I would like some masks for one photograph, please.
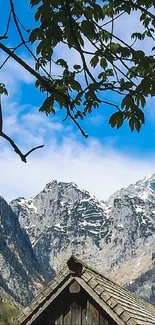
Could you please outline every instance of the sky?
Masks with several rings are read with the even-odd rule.
[[[23,152],[25,152],[34,146],[44,144],[44,148],[33,153],[28,158],[27,164],[23,163],[7,142],[0,138],[0,195],[4,197],[8,202],[17,196],[28,197],[35,196],[44,188],[45,184],[55,179],[59,181],[74,182],[81,188],[86,189],[99,198],[105,200],[117,190],[130,184],[146,176],[155,172],[155,99],[149,99],[145,110],[146,118],[146,122],[140,133],[134,132],[131,133],[126,123],[120,130],[112,129],[108,124],[108,120],[111,114],[115,111],[109,106],[102,106],[96,110],[82,122],[82,126],[89,137],[85,140],[73,124],[69,121],[62,122],[62,113],[57,112],[56,116],[46,116],[38,111],[44,98],[34,86],[35,79],[14,61],[10,59],[0,71],[0,81],[4,82],[9,92],[9,96],[2,97],[2,103],[4,118],[4,131],[13,138]],[[24,26],[30,29],[36,26],[33,19],[33,12],[29,7],[29,1],[23,1],[21,6],[20,0],[14,0],[15,7],[18,15]],[[137,13],[131,17],[122,17],[117,26],[117,31],[124,40],[128,40],[130,33],[137,28]],[[1,24],[0,29],[0,35],[4,33],[9,7],[9,0],[5,0],[0,15]],[[12,24],[9,33],[9,39],[4,41],[6,45],[11,47],[18,43],[18,35]],[[77,57],[74,52],[72,56],[62,48],[60,46],[55,53],[58,59],[63,51],[71,64],[77,64]],[[25,50],[22,47],[17,53],[26,61],[32,64],[31,60]],[[106,96],[106,100],[112,100],[117,103],[117,99],[110,93]],[[0,55],[0,62],[3,62],[5,57],[1,50]],[[143,48],[147,51],[149,43],[143,42]]]

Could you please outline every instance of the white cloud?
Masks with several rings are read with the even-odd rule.
[[[53,179],[60,181],[74,181],[82,188],[86,189],[101,199],[106,199],[116,190],[138,180],[146,175],[154,172],[155,157],[138,158],[128,154],[124,154],[114,148],[114,138],[108,139],[107,144],[103,145],[98,141],[90,139],[83,144],[77,141],[76,134],[73,135],[72,130],[62,124],[56,119],[48,118],[36,112],[38,108],[31,107],[29,104],[21,107],[18,102],[22,95],[20,91],[20,83],[31,84],[34,78],[11,59],[1,72],[1,78],[9,89],[11,97],[2,99],[6,108],[4,124],[5,130],[8,134],[16,138],[18,143],[23,147],[31,148],[31,146],[40,144],[44,141],[45,137],[49,137],[51,141],[46,141],[46,147],[29,156],[28,163],[24,164],[16,154],[5,144],[7,143],[0,138],[0,194],[5,197],[8,201],[18,196],[33,196],[43,189],[46,183]],[[128,16],[129,20],[124,16],[117,26],[117,31],[126,41],[131,33],[137,28],[137,13],[132,18]],[[57,52],[57,58],[61,57],[61,52],[69,61],[71,66],[80,63],[80,58],[75,50],[67,51],[62,45]],[[98,126],[103,120],[103,116],[95,116],[88,117],[88,123]],[[68,138],[64,138],[62,144],[57,142],[58,134],[64,135],[68,133]],[[58,73],[62,70],[53,66],[53,73]],[[142,46],[146,47],[145,41]]]
[[[48,117],[45,114],[37,112],[37,107],[35,113],[28,113],[23,116],[22,117],[21,119],[27,129],[30,129],[39,128],[37,127],[41,128],[41,126],[44,128],[46,128],[45,131],[48,129],[56,131],[60,131],[64,128],[63,127],[62,123],[57,122],[57,119]],[[34,108],[31,109],[34,110]],[[53,119],[53,123],[52,121]],[[40,131],[40,129],[38,130]]]
[[[106,199],[116,190],[138,180],[146,175],[154,172],[155,157],[153,157],[151,161],[150,157],[144,158],[137,158],[130,155],[124,154],[110,147],[101,145],[97,140],[90,140],[84,145],[72,138],[69,140],[65,139],[61,145],[55,141],[50,145],[32,154],[29,158],[27,164],[22,163],[17,155],[13,152],[7,149],[0,150],[0,168],[1,172],[0,183],[0,194],[5,197],[8,201],[18,196],[24,196],[28,197],[36,195],[40,191],[42,190],[46,183],[54,179],[68,182],[73,181],[80,187],[88,190],[101,199]]]
[[[20,105],[17,101],[12,101],[9,97],[3,101],[3,109],[4,115],[3,130],[7,135],[11,136],[18,146],[24,148],[24,151],[29,150],[33,146],[42,144],[46,142],[46,138],[56,136],[61,133],[65,134],[66,133],[71,131],[71,128],[67,127],[61,120],[56,117],[52,116],[46,116],[45,114],[38,111],[38,107],[35,107],[29,104],[25,105]]]
[[[145,28],[144,27],[140,21],[140,11],[135,11],[130,14],[131,15],[125,14],[115,21],[114,26],[114,34],[123,40],[127,43],[131,45],[134,41],[131,37],[132,33],[139,32],[141,33],[144,32]],[[134,46],[135,49],[142,49],[145,53],[150,54],[151,52],[151,48],[153,47],[154,43],[153,39],[152,39],[148,37],[141,41],[137,40]],[[115,39],[114,37],[114,41],[118,41]]]
[[[17,95],[19,88],[19,83],[32,84],[30,83],[34,82],[34,78],[29,72],[24,69],[23,68],[21,65],[11,58],[9,58],[9,59],[5,64],[1,70],[1,79],[0,81],[4,83],[5,84],[8,91],[11,96],[15,95],[15,92]],[[21,55],[21,56],[25,62],[27,62],[31,67],[33,62],[33,61],[27,57],[23,55]],[[0,65],[2,64],[6,57],[3,53],[1,53],[0,58]]]

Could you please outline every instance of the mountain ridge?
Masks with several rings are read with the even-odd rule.
[[[0,198],[0,210],[1,216],[0,221],[1,233],[0,238],[4,243],[0,253],[0,264],[1,268],[0,279],[0,286],[24,305],[28,304],[42,287],[44,283],[49,281],[53,275],[61,269],[68,258],[73,254],[77,256],[91,266],[95,266],[99,271],[109,277],[120,285],[125,286],[147,300],[155,304],[155,278],[154,274],[155,238],[155,173],[127,187],[116,192],[106,201],[99,200],[87,191],[81,189],[73,182],[58,182],[54,180],[48,183],[40,193],[35,196],[28,199],[21,197],[11,201],[9,206],[4,199]],[[13,260],[17,262],[12,267],[10,259],[11,253],[13,254]],[[22,281],[21,273],[24,280],[18,293],[18,298],[15,294],[18,289]],[[6,246],[10,253],[6,255],[4,246]],[[17,271],[15,265],[19,265],[21,272]],[[10,285],[8,280],[10,273],[12,281]],[[24,247],[26,253],[27,259],[24,260]],[[24,246],[24,239],[26,242],[26,246]],[[14,228],[18,231],[15,233]],[[15,221],[17,225],[14,227]],[[9,291],[11,287],[13,291]],[[27,281],[24,279],[28,277]]]
[[[118,191],[105,202],[99,200],[94,196],[90,195],[88,191],[82,190],[73,182],[70,183],[53,181],[48,183],[43,190],[36,196],[30,199],[18,199],[11,202],[11,207],[18,216],[20,224],[26,231],[30,239],[35,254],[41,265],[46,265],[47,271],[51,266],[58,272],[71,254],[76,254],[90,265],[94,265],[103,273],[108,275],[122,285],[130,285],[143,274],[153,268],[152,259],[152,254],[155,250],[154,246],[155,220],[155,173],[152,176],[146,177],[142,180],[130,185],[126,188]],[[145,299],[149,300],[151,295],[151,283],[149,290],[145,290],[144,295]],[[126,267],[128,271],[124,272]],[[121,275],[119,278],[118,271]]]

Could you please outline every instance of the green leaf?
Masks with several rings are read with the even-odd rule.
[[[50,61],[52,54],[53,50],[51,46],[50,45],[50,44],[47,39],[45,39],[41,41],[40,42],[37,47],[36,50],[36,54],[38,54],[36,55],[41,54],[42,58],[47,60]]]
[[[94,14],[93,12],[95,20],[98,21],[102,19],[103,20],[105,16],[104,13],[104,11],[101,5],[99,4],[94,3]]]
[[[92,22],[87,20],[83,20],[81,23],[81,30],[83,34],[87,37],[94,38],[95,34],[95,26]]]
[[[116,43],[113,43],[113,42],[109,44],[109,46],[110,50],[114,53],[117,53],[120,48],[120,44]]]
[[[81,68],[81,66],[79,65],[75,65],[72,67],[76,70],[80,70]]]
[[[133,131],[135,126],[134,119],[132,117],[129,121],[129,126],[131,131]]]
[[[33,29],[29,36],[29,40],[32,44],[34,42],[41,37],[41,30],[39,28],[35,28],[34,31]]]
[[[32,43],[38,41],[36,47],[36,57],[39,53],[39,59],[35,62],[37,71],[41,72],[40,65],[46,68],[48,61],[55,60],[55,56],[57,44],[61,49],[65,43],[66,50],[75,49],[78,56],[82,59],[81,64],[72,64],[70,57],[72,50],[65,60],[66,52],[62,53],[62,57],[55,62],[62,67],[62,71],[61,76],[53,75],[51,79],[44,77],[48,83],[53,85],[54,90],[52,91],[53,101],[52,108],[55,104],[61,107],[66,105],[65,100],[67,95],[71,105],[71,109],[77,111],[77,106],[83,107],[84,113],[91,113],[93,108],[100,106],[100,100],[107,91],[109,97],[113,90],[122,96],[120,97],[122,111],[114,113],[110,118],[109,122],[112,127],[120,128],[123,124],[124,120],[128,120],[130,129],[139,131],[142,125],[145,121],[144,114],[142,110],[146,104],[146,98],[149,96],[155,97],[155,57],[154,52],[150,52],[155,50],[155,46],[151,45],[146,50],[142,45],[142,41],[135,45],[135,41],[142,40],[148,37],[153,38],[155,30],[155,22],[147,12],[151,8],[155,8],[154,1],[152,0],[123,1],[119,0],[104,1],[86,0],[68,1],[68,9],[65,9],[62,0],[30,0],[31,7],[36,5],[36,12],[35,17],[37,21],[36,27],[31,33],[28,40]],[[139,10],[139,15],[137,23],[140,21],[141,27],[140,32],[133,28],[133,34],[130,32],[128,40],[123,40],[116,29],[112,31],[111,26],[112,21],[116,16],[125,13],[131,15],[131,22],[134,11],[138,10],[135,4],[142,6],[143,10]],[[42,93],[46,91],[46,86],[37,80],[36,84]],[[87,85],[83,90],[83,71],[85,74],[85,78]],[[134,44],[130,45],[131,36],[134,40]],[[84,117],[79,111],[77,115]],[[110,102],[114,103],[113,95]],[[90,76],[88,69],[92,70]],[[78,74],[78,80],[75,79]],[[121,28],[128,28],[124,26]]]
[[[123,124],[123,120],[124,122],[123,117],[123,112],[119,111],[121,112],[116,112],[113,114],[111,116],[109,120],[109,123],[113,129],[115,127],[116,125],[118,130]]]
[[[138,118],[138,120],[140,120],[143,125],[145,121],[145,119],[144,114],[142,110],[138,108],[137,108],[135,113]]]
[[[35,14],[35,19],[37,22],[40,18],[41,20],[42,12],[42,8],[45,6],[41,5],[37,10]]]
[[[98,79],[101,79],[106,80],[107,75],[106,74],[105,72],[102,72],[98,75]]]
[[[144,39],[144,37],[142,33],[140,33],[136,32],[132,34],[131,37],[132,38],[142,40]]]
[[[53,114],[55,114],[55,111],[53,107],[53,98],[54,97],[50,96],[46,98],[39,110],[39,111],[44,112],[45,112],[46,115]]]
[[[104,70],[107,66],[107,61],[104,57],[100,59],[100,65]]]
[[[99,57],[98,56],[94,56],[90,61],[91,66],[95,68],[99,61]]]
[[[67,62],[63,59],[58,59],[56,62],[56,64],[60,65],[66,69],[68,70],[68,66]]]
[[[31,0],[30,3],[31,7],[32,7],[38,4],[41,0]]]
[[[8,95],[8,92],[4,84],[5,83],[0,83],[0,94]]]
[[[121,105],[122,108],[126,107],[124,108],[128,109],[131,108],[134,104],[134,100],[132,96],[130,95],[126,95],[123,99]]]
[[[135,100],[137,103],[137,105],[142,107],[143,108],[144,108],[146,104],[146,100],[144,96],[140,93],[137,93],[136,97],[135,95]]]
[[[127,90],[133,87],[133,83],[129,81],[125,82],[123,81],[121,84],[121,89],[124,90],[126,89]]]
[[[62,91],[58,91],[57,92],[57,88],[59,90],[57,87],[56,91],[55,89],[52,94],[53,96],[54,101],[56,101],[60,107],[61,109],[63,106],[66,107],[66,102],[64,96],[63,97],[64,93]]]
[[[137,131],[138,132],[140,132],[141,127],[141,123],[140,122],[137,118],[133,116],[133,118],[132,116],[129,120],[129,126],[132,132],[135,128]]]
[[[82,90],[81,85],[78,81],[74,79],[74,80],[71,81],[71,86],[73,90],[80,91]]]

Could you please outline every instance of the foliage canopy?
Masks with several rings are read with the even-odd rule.
[[[0,36],[0,48],[10,57],[14,58],[25,69],[35,76],[36,80],[35,86],[42,92],[48,95],[40,107],[40,111],[50,114],[55,114],[55,107],[66,110],[64,120],[70,117],[86,138],[88,136],[80,126],[80,119],[85,118],[87,114],[91,113],[94,108],[98,108],[102,105],[111,105],[114,109],[114,113],[110,116],[109,123],[112,127],[120,128],[126,119],[132,132],[135,129],[139,132],[145,121],[143,109],[146,105],[146,98],[155,96],[155,46],[152,45],[150,53],[144,50],[143,45],[145,40],[151,40],[153,45],[155,38],[155,4],[154,0],[111,0],[107,1],[83,0],[31,0],[30,3],[31,8],[35,9],[35,17],[36,25],[34,29],[30,31],[25,29],[15,11],[13,0],[8,0],[10,3],[10,14],[6,26],[6,31],[4,35]],[[118,21],[125,15],[130,15],[132,23],[132,16],[136,11],[139,22],[138,29],[130,36],[128,41],[120,37],[115,27]],[[8,48],[5,44],[11,18],[13,19],[20,38],[20,43],[16,45],[13,49]],[[35,69],[32,68],[15,53],[20,46],[24,46],[35,62]],[[70,50],[70,55],[77,55],[77,64],[71,66],[69,56],[66,60],[63,55],[63,50],[59,52],[60,57],[56,58],[55,51],[59,45]],[[29,153],[36,149],[35,147],[24,156],[15,144],[10,142],[10,138],[3,133],[2,128],[2,114],[1,112],[0,135],[8,140],[20,156],[22,160],[26,162],[26,158]],[[120,98],[120,105],[116,104],[114,100],[109,101],[105,100],[107,92],[111,94],[117,94]],[[0,94],[8,94],[3,81],[0,85]],[[57,68],[58,74],[52,74],[53,67]],[[32,50],[32,44],[35,49],[35,54]],[[122,26],[122,28],[128,28],[128,26]]]
[[[6,301],[5,301],[1,299],[0,300],[0,325],[9,325],[13,324],[15,319],[19,313],[19,308],[18,310],[17,306],[12,305]]]

